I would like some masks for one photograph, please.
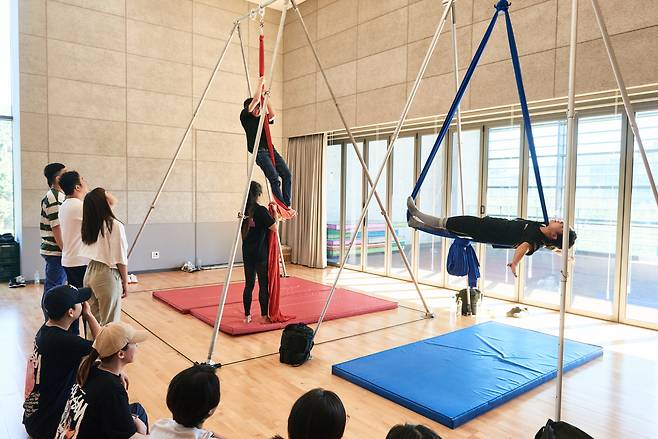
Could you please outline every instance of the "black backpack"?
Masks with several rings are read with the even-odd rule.
[[[307,361],[310,357],[310,352],[314,345],[313,338],[313,330],[308,326],[302,323],[288,324],[284,330],[281,337],[281,345],[279,350],[281,363],[298,366]]]
[[[549,419],[544,427],[539,430],[535,436],[535,439],[593,439],[591,436],[574,426],[562,421],[554,422],[553,420]]]

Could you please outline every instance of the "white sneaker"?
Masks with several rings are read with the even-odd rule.
[[[245,316],[244,321],[244,323],[248,324],[251,323],[252,320],[251,315],[247,315],[249,316]]]
[[[131,284],[138,283],[138,280],[136,275],[134,274],[129,274],[128,277],[128,283]]]

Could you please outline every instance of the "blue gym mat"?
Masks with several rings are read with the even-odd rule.
[[[442,335],[334,365],[332,373],[448,427],[454,428],[555,377],[557,373],[557,337],[491,321]],[[564,371],[570,370],[602,355],[602,347],[565,340]]]

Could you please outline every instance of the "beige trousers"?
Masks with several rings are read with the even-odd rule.
[[[91,312],[97,320],[101,326],[121,319],[121,306],[122,286],[120,274],[117,269],[113,269],[102,263],[93,260],[89,262],[83,282],[85,287],[91,287],[92,293],[89,302]]]

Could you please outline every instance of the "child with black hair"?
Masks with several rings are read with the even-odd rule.
[[[195,364],[195,365],[178,373],[170,382],[167,394],[167,406],[172,414],[172,419],[161,419],[154,424],[149,437],[157,439],[203,439],[220,438],[211,432],[203,429],[203,424],[209,417],[213,415],[220,402],[220,382],[216,374],[216,367],[206,364]]]
[[[343,437],[346,425],[347,417],[344,406],[338,395],[331,391],[320,388],[316,388],[302,395],[293,405],[288,420],[288,439],[339,439]],[[271,439],[282,439],[279,435]]]
[[[403,425],[399,424],[391,428],[385,439],[442,439],[439,435],[429,428],[423,425],[405,424]]]

